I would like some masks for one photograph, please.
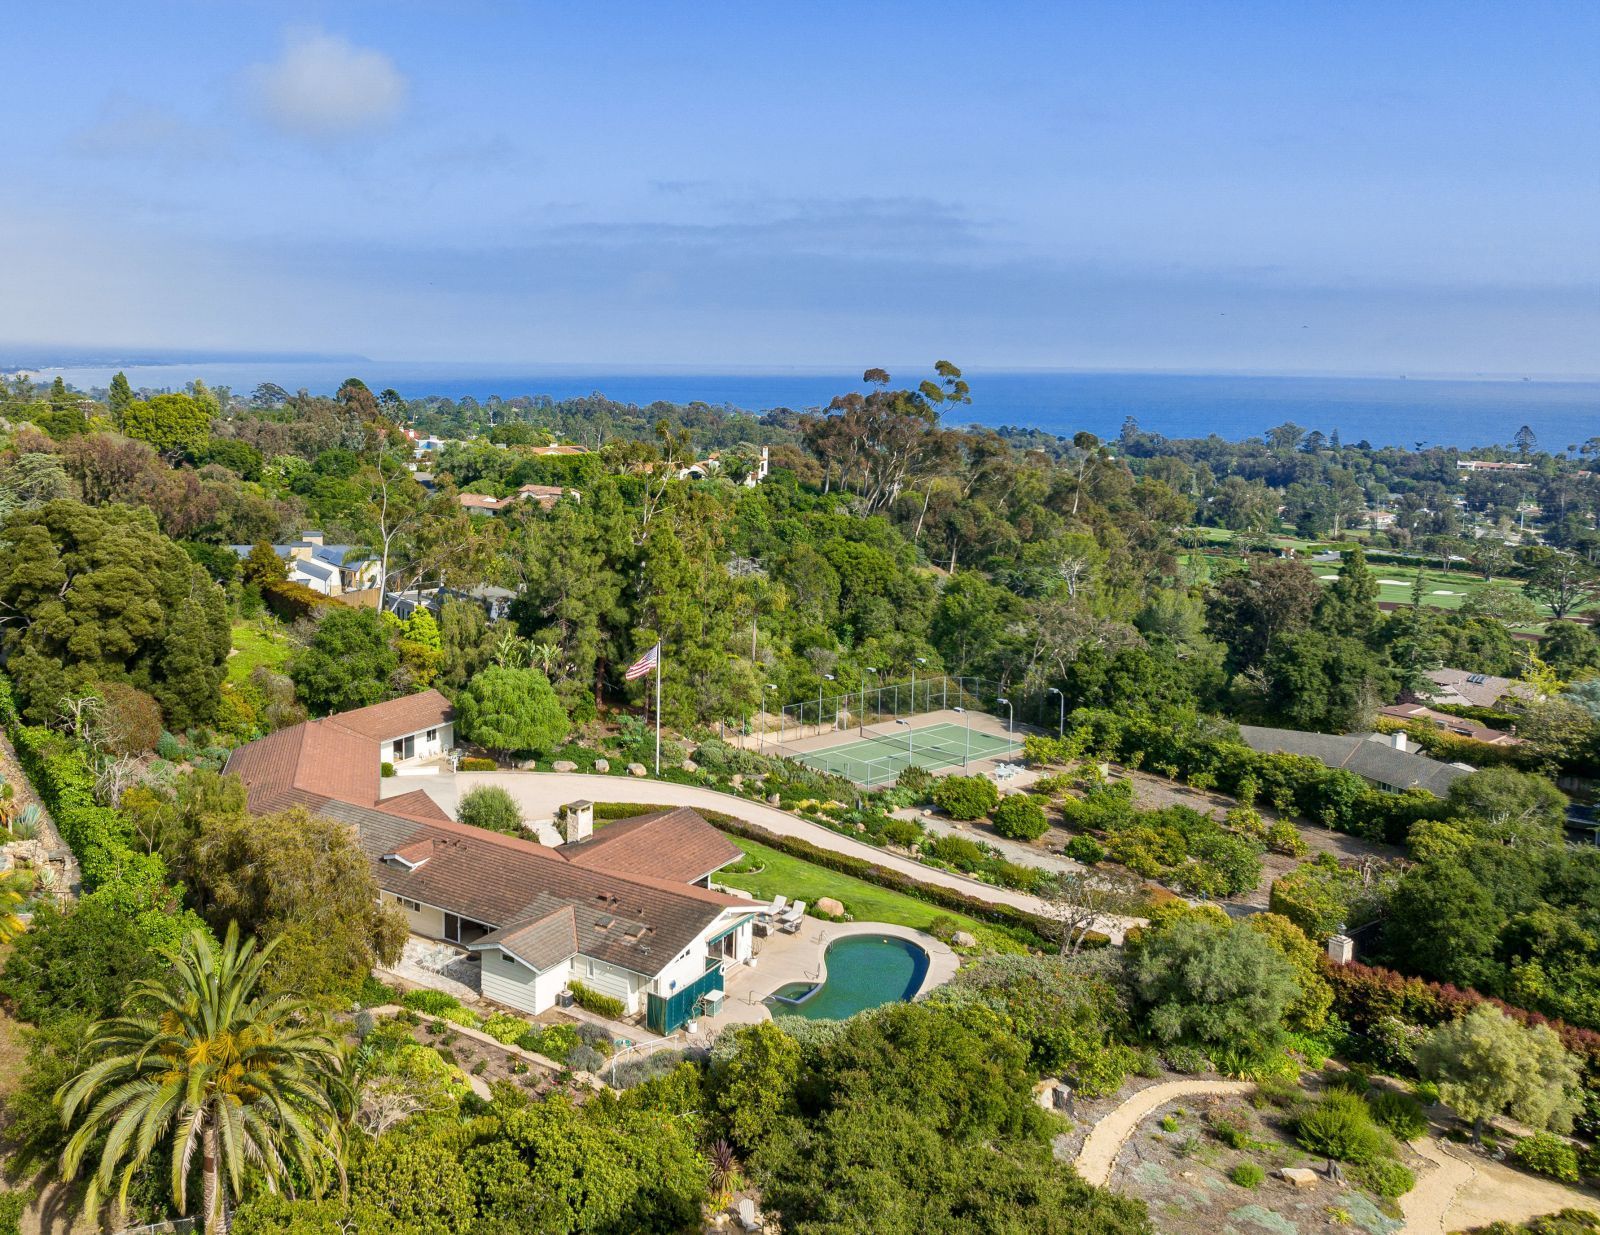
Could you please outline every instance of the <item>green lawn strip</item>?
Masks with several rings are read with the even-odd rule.
[[[235,653],[227,660],[227,675],[229,680],[241,684],[247,682],[256,667],[263,665],[275,672],[282,672],[286,666],[291,650],[286,633],[271,625],[264,630],[257,622],[239,622],[232,627],[232,645]]]
[[[822,897],[833,897],[858,921],[877,921],[925,930],[937,916],[954,920],[959,928],[971,932],[987,950],[1015,952],[1024,950],[1016,941],[979,920],[822,867],[736,835],[728,837],[754,862],[761,864],[760,871],[739,872],[721,871],[714,878],[719,883],[748,891],[760,899],[769,900],[778,895],[813,904]]]

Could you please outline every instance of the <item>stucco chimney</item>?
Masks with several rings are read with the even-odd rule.
[[[586,839],[593,835],[593,803],[585,799],[568,804],[564,809],[562,823],[564,839],[569,843]]]

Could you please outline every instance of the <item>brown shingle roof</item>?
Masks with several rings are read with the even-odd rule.
[[[302,723],[236,749],[230,756],[225,771],[238,775],[245,785],[250,810],[260,813],[281,810],[298,803],[315,808],[327,799],[364,803],[377,801],[380,768],[375,742],[328,719]]]
[[[379,809],[420,821],[450,821],[450,816],[424,791],[419,789],[382,800]]]
[[[365,737],[382,741],[406,736],[441,726],[453,718],[452,704],[440,693],[432,689],[336,715],[330,721]]]
[[[701,878],[741,856],[742,851],[689,807],[618,820],[606,825],[588,839],[562,847],[558,852],[572,864],[627,875],[640,875],[688,883]]]
[[[516,925],[493,932],[471,945],[471,951],[483,950],[493,946],[502,948],[532,968],[542,972],[572,957],[578,950],[575,909],[569,904],[565,904],[524,925]]]
[[[372,861],[380,888],[499,929],[526,925],[565,905],[572,906],[579,952],[650,976],[661,971],[727,909],[755,910],[752,902],[681,883],[640,875],[622,875],[575,865],[536,843],[455,823],[416,823],[369,808],[329,802],[321,813],[355,825],[362,848]],[[413,870],[381,861],[384,855],[429,839],[435,843],[429,860]]]

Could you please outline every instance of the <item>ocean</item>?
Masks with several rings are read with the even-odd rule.
[[[1600,382],[1198,375],[1038,371],[991,372],[967,369],[973,404],[946,412],[946,423],[1029,427],[1067,436],[1081,430],[1114,438],[1130,415],[1143,430],[1175,438],[1212,435],[1238,440],[1287,422],[1377,446],[1446,445],[1466,448],[1507,444],[1524,423],[1532,428],[1542,449],[1558,452],[1600,435]],[[267,380],[289,389],[331,394],[348,376],[359,376],[375,391],[392,386],[407,397],[548,395],[557,399],[600,393],[620,402],[695,401],[759,412],[781,407],[799,410],[823,406],[839,392],[862,388],[858,375],[803,371],[758,373],[616,372],[358,361],[338,362],[253,362],[131,366],[124,370],[135,388],[176,389],[196,377],[243,392]],[[115,369],[69,368],[58,371],[80,389],[106,385]],[[898,382],[915,383],[928,375],[923,371],[894,371]]]

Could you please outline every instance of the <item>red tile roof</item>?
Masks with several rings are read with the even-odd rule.
[[[328,799],[364,803],[376,802],[379,786],[380,762],[375,741],[329,720],[304,722],[234,750],[225,770],[238,775],[245,786],[250,809],[258,813],[281,810],[297,804],[315,808]]]
[[[453,706],[440,692],[430,689],[366,707],[337,714],[330,721],[364,736],[382,741],[403,737],[443,725],[453,719]]]

